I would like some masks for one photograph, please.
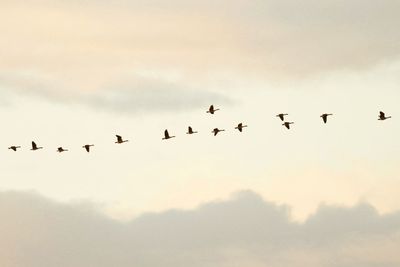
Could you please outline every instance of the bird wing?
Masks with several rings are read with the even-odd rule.
[[[280,114],[278,115],[281,120],[284,121],[284,115],[282,114]]]
[[[122,137],[120,135],[116,135],[117,139],[118,142],[122,142]]]
[[[168,130],[165,130],[164,133],[165,138],[169,138],[169,135]]]
[[[189,126],[188,129],[188,131],[190,134],[193,133],[192,127]]]
[[[90,146],[86,145],[84,146],[87,152],[91,151],[90,150]]]
[[[381,111],[380,112],[380,117],[385,117],[385,113]]]
[[[33,140],[32,143],[32,148],[35,149],[37,148],[37,146],[35,142]]]
[[[324,123],[327,123],[327,115],[323,115],[323,118],[322,116]]]

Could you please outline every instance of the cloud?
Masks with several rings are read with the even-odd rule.
[[[0,68],[34,68],[53,73],[65,82],[76,81],[80,84],[93,84],[101,80],[105,81],[122,70],[128,68],[139,69],[149,67],[177,69],[201,80],[210,73],[230,71],[244,75],[256,75],[272,79],[283,76],[292,78],[340,69],[365,69],[382,62],[398,59],[400,34],[395,27],[400,24],[400,19],[396,11],[400,9],[400,2],[391,0],[373,1],[354,0],[346,1],[329,0],[325,1],[309,0],[302,1],[284,0],[249,1],[245,0],[199,1],[172,0],[168,2],[157,0],[143,2],[122,0],[112,1],[63,1],[32,0],[28,2],[10,1],[4,2],[0,14],[4,20],[0,47],[3,52]],[[21,23],[22,16],[26,23]]]
[[[400,243],[400,212],[387,215],[379,215],[374,208],[367,204],[361,204],[352,208],[327,206],[321,206],[317,212],[303,223],[293,222],[290,217],[290,208],[265,201],[253,192],[244,191],[236,194],[226,201],[211,202],[189,211],[173,210],[161,213],[145,214],[127,223],[123,223],[109,219],[89,204],[75,205],[60,204],[31,193],[4,192],[0,194],[0,231],[1,237],[0,264],[7,267],[20,266],[130,266],[134,265],[147,266],[312,266],[358,267],[371,266],[398,266],[400,262],[398,251]]]
[[[97,90],[80,91],[74,90],[59,90],[55,82],[50,79],[46,79],[34,73],[21,73],[19,74],[0,74],[0,84],[2,87],[2,99],[7,101],[8,104],[13,103],[11,99],[25,96],[33,97],[55,103],[79,105],[92,107],[101,110],[129,113],[147,112],[145,113],[168,111],[183,111],[203,108],[204,109],[212,103],[216,103],[233,104],[233,99],[223,94],[186,86],[183,82],[172,81],[158,77],[147,77],[136,75],[108,85],[101,89]]]

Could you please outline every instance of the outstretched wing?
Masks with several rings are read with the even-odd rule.
[[[33,140],[32,142],[32,149],[37,149],[37,146],[35,142]]]
[[[117,139],[118,142],[122,142],[122,137],[120,135],[116,135]]]
[[[324,114],[322,118],[323,118],[324,123],[327,123],[327,115]]]
[[[169,135],[168,130],[165,130],[164,133],[165,138],[168,139],[169,137]]]

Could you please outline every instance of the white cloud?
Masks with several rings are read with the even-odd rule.
[[[163,213],[145,214],[128,223],[122,223],[108,219],[89,205],[71,205],[59,204],[30,193],[0,193],[0,230],[1,238],[0,262],[2,266],[42,266],[130,266],[134,265],[149,266],[302,266],[362,267],[367,266],[398,266],[400,259],[397,250],[400,244],[400,212],[380,216],[374,208],[367,204],[361,204],[352,208],[323,206],[303,224],[291,221],[289,208],[262,200],[257,194],[245,191],[234,195],[230,200],[209,203],[189,211],[173,210]]]

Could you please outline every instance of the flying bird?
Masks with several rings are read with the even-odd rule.
[[[61,147],[58,147],[57,152],[61,153],[64,152],[68,151],[68,149],[65,149]]]
[[[278,117],[282,120],[280,121],[284,121],[284,117],[288,115],[289,114],[285,114],[281,113],[281,114],[276,115],[276,117]]]
[[[114,143],[119,144],[121,144],[125,142],[128,142],[130,140],[123,140],[122,136],[118,135],[116,135],[117,139],[118,140]]]
[[[164,132],[164,138],[161,139],[163,140],[165,140],[176,137],[174,136],[170,136],[168,131],[167,128]]]
[[[389,119],[392,117],[390,116],[386,117],[385,113],[381,111],[380,112],[379,119],[377,120],[382,120],[383,121],[384,120]]]
[[[212,114],[213,114],[217,111],[221,109],[215,109],[213,105],[212,105],[208,108],[210,109],[206,112]]]
[[[34,151],[41,149],[43,149],[43,147],[38,147],[36,143],[33,141],[32,142],[32,146],[31,150]]]
[[[323,121],[326,125],[327,121],[328,116],[332,116],[334,114],[325,114],[327,113],[323,114],[320,116],[323,120]]]
[[[290,129],[290,124],[294,124],[294,122],[284,122],[282,125],[286,127],[288,129]]]
[[[236,128],[235,126],[235,129],[238,129],[241,133],[243,129],[243,128],[248,127],[247,125],[243,125],[243,123],[239,123]]]
[[[188,132],[185,134],[192,134],[199,133],[197,131],[193,131],[192,127],[190,125],[188,128]]]
[[[7,149],[10,149],[14,151],[18,151],[16,150],[22,147],[19,146],[12,146]]]
[[[212,132],[214,135],[215,137],[219,132],[226,131],[223,129],[214,128]]]
[[[84,148],[89,154],[90,151],[90,147],[95,146],[92,144],[90,145],[88,144],[81,147]]]

